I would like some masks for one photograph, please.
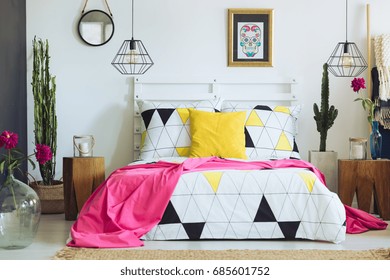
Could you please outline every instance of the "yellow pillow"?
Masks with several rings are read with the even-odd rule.
[[[244,127],[246,118],[246,114],[244,111],[240,112],[216,113],[201,111],[193,109],[189,109],[190,115],[190,122],[191,144],[189,157],[203,157],[216,156],[224,158],[234,158],[247,159],[245,145],[245,136]]]

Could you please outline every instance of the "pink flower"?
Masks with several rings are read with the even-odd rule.
[[[365,83],[365,82],[364,78],[354,78],[351,83],[351,87],[353,88],[353,91],[358,93],[360,89],[364,89],[366,88]]]
[[[53,155],[49,146],[42,144],[37,144],[36,147],[36,153],[35,151],[36,158],[39,163],[40,164],[44,164],[48,161],[51,160]]]
[[[4,147],[7,149],[11,149],[15,148],[18,142],[18,134],[11,132],[5,130],[5,131],[2,132],[0,136],[0,147],[6,146]]]

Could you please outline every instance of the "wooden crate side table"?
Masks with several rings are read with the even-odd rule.
[[[105,166],[103,157],[63,157],[63,172],[65,219],[68,220],[76,220],[78,214],[85,202],[93,192],[105,179]]]
[[[356,194],[358,208],[369,213],[372,197],[374,197],[379,214],[383,220],[390,220],[390,160],[338,160],[338,179],[339,197],[343,203],[350,206],[352,203],[355,192]]]

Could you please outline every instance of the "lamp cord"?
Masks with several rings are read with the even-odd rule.
[[[348,39],[348,0],[346,0],[346,42],[348,42],[347,37]]]
[[[134,0],[132,0],[132,41],[134,37],[133,38],[134,30]]]

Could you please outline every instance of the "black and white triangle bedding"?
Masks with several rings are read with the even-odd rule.
[[[207,171],[186,173],[181,176],[160,223],[144,236],[143,240],[182,240],[221,239],[301,239],[318,240],[338,243],[345,240],[346,230],[346,216],[344,207],[336,193],[330,192],[326,186],[309,170],[296,168],[257,170],[248,171],[238,170],[229,170]],[[173,162],[181,159],[172,158]]]

